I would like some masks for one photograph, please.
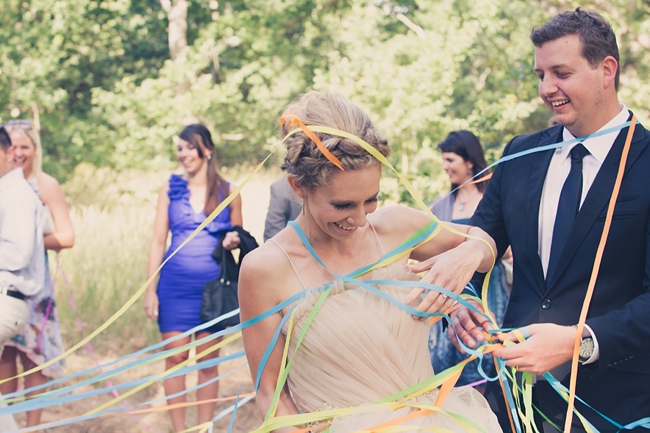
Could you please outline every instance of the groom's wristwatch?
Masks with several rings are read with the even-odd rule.
[[[587,361],[593,356],[595,349],[595,344],[593,339],[590,335],[586,337],[582,337],[579,348],[579,361],[582,365]]]

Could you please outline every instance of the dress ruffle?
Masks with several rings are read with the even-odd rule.
[[[180,200],[186,197],[189,198],[190,192],[187,186],[188,185],[188,181],[182,178],[182,176],[176,174],[172,174],[169,180],[169,184],[168,197],[172,200]]]
[[[191,217],[195,223],[200,223],[204,221],[206,216],[204,211],[195,212],[190,203],[191,192],[188,187],[188,181],[178,174],[171,174],[169,181],[168,197],[172,201],[178,201],[177,206],[181,214]],[[210,222],[205,229],[212,234],[232,229],[232,225],[228,213],[228,218],[224,220],[217,218]],[[228,208],[221,212],[228,212]],[[222,200],[225,198],[220,196],[219,199]]]
[[[226,207],[221,213],[202,230],[195,234],[194,238],[167,262],[161,271],[157,292],[159,300],[159,327],[161,332],[186,331],[201,324],[199,312],[205,283],[218,277],[220,268],[217,262],[210,255],[226,233],[232,229],[230,218],[230,208]],[[187,180],[176,174],[169,178],[168,196],[170,200],[168,211],[169,228],[172,234],[171,243],[164,257],[165,261],[206,219],[205,211],[194,212],[189,200],[191,195]]]

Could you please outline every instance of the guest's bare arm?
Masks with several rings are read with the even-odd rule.
[[[44,173],[39,173],[37,180],[43,203],[49,207],[54,222],[55,232],[44,236],[44,245],[46,249],[60,251],[61,249],[70,248],[74,245],[74,231],[64,193],[58,181],[52,177]]]
[[[229,205],[230,211],[230,218],[232,226],[238,226],[243,227],[242,202],[241,195],[238,194]],[[222,242],[223,247],[229,250],[231,250],[239,247],[240,241],[239,234],[235,230],[230,232],[226,233]],[[231,195],[235,191],[236,187],[234,184],[230,184],[230,191]]]
[[[164,184],[159,190],[154,223],[153,237],[150,246],[147,270],[147,278],[151,277],[162,262],[164,256],[169,227],[168,213],[169,199],[167,195],[168,189],[168,184]],[[157,320],[158,314],[158,298],[156,292],[156,283],[157,279],[154,279],[147,288],[145,293],[144,308],[147,317],[153,320]]]
[[[240,194],[238,194],[229,205],[231,213],[230,218],[233,226],[243,226],[242,203],[242,199]],[[230,186],[230,193],[233,193],[237,187],[233,183]]]

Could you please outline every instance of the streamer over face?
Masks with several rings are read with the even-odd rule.
[[[379,161],[351,139],[323,133],[315,133],[328,152],[323,152],[315,142],[302,130],[296,132],[287,137],[292,130],[299,128],[296,118],[306,126],[325,126],[352,134],[362,139],[386,157],[390,152],[386,139],[376,130],[368,117],[363,111],[341,95],[330,93],[308,92],[286,108],[281,125],[281,136],[286,139],[287,153],[282,168],[295,177],[298,184],[306,190],[311,191],[329,184],[335,172],[364,169],[375,165],[379,165]],[[340,162],[340,168],[336,165],[336,161]]]

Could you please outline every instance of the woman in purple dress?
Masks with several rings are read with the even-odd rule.
[[[186,127],[179,135],[177,146],[177,158],[184,169],[184,175],[172,175],[167,183],[160,188],[154,227],[154,234],[149,251],[148,274],[150,277],[160,265],[214,210],[234,189],[233,185],[225,181],[216,171],[215,147],[208,129],[201,124],[193,124]],[[145,312],[150,319],[157,320],[163,341],[201,324],[199,314],[204,283],[218,277],[219,266],[210,255],[219,241],[228,249],[237,248],[240,242],[237,232],[231,230],[233,226],[242,225],[241,198],[239,194],[225,209],[172,258],[161,270],[157,290],[154,282],[147,288],[144,305]],[[184,375],[166,379],[164,385],[166,395],[181,393],[186,389]],[[197,401],[214,400],[218,393],[218,381],[197,389]],[[198,405],[198,423],[211,421],[216,403],[212,401]],[[185,430],[185,409],[170,409],[174,431]],[[217,376],[217,366],[198,371],[198,385],[208,382]],[[188,351],[166,358],[166,369],[171,369],[188,358]],[[176,348],[190,343],[190,336],[166,345],[165,349]],[[169,405],[185,402],[185,394],[168,400]],[[197,353],[204,351],[219,341],[215,340],[197,347]],[[210,330],[204,330],[194,335],[197,340],[210,334]],[[170,247],[165,254],[167,238],[170,231],[172,235]],[[201,359],[205,360],[218,357],[218,350]]]

